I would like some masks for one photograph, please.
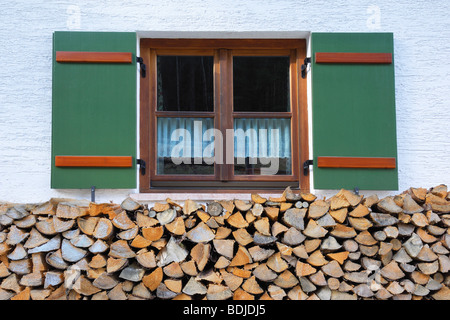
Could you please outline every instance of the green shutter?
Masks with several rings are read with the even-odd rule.
[[[393,33],[313,33],[311,42],[312,56],[312,98],[314,181],[314,189],[352,189],[356,187],[367,190],[398,190],[396,127],[395,94],[393,48]],[[351,55],[342,53],[364,53],[365,55]],[[325,161],[331,159],[332,165],[324,165]],[[386,56],[391,56],[392,62],[386,61]],[[323,57],[320,62],[316,57]],[[355,163],[353,158],[357,158]]]
[[[55,32],[53,36],[52,122],[52,155],[51,188],[89,188],[93,185],[97,188],[136,188],[136,80],[137,76],[136,61],[136,34],[121,32]],[[99,60],[110,57],[121,60],[125,57],[125,61],[103,61],[97,62],[81,60],[65,60],[58,62],[56,58],[69,54],[79,55],[94,51]],[[87,156],[97,156],[97,164],[73,164],[64,167],[55,162],[55,158],[62,157],[80,159]],[[125,159],[126,164],[118,163]]]

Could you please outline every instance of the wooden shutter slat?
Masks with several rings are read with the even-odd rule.
[[[55,156],[55,166],[58,167],[132,167],[132,156]]]
[[[132,63],[132,52],[89,52],[67,51],[56,51],[56,61],[63,63],[63,62],[68,63],[72,62],[73,63]]]
[[[318,164],[316,165],[320,168],[361,168],[384,169],[396,169],[396,158],[359,157],[317,157]]]
[[[315,52],[315,62],[320,63],[341,64],[339,63],[346,64],[392,64],[392,53],[358,53],[350,52],[352,53],[329,52]]]

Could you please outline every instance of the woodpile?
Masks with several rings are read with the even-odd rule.
[[[450,194],[444,184],[430,189],[411,188],[401,194],[380,199],[374,195],[364,197],[343,189],[329,199],[320,199],[312,194],[294,193],[288,187],[280,197],[267,199],[253,193],[250,201],[237,200],[200,203],[187,199],[183,204],[167,199],[165,203],[141,204],[129,198],[118,204],[105,203],[101,204],[65,199],[55,199],[39,204],[0,204],[0,300],[91,300],[160,299],[255,300],[418,299],[450,300]]]

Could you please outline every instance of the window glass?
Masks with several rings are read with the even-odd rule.
[[[290,119],[264,118],[234,118],[234,175],[288,175],[292,174],[291,166],[291,140]]]
[[[233,103],[234,111],[239,112],[290,112],[290,92],[289,88],[290,84],[289,77],[289,57],[285,56],[233,56]]]
[[[157,111],[214,111],[213,67],[215,59],[211,56],[157,56]]]
[[[210,175],[214,174],[214,118],[166,117],[158,117],[157,122],[157,174],[175,174],[188,175],[195,174]]]

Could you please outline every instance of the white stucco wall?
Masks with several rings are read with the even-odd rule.
[[[309,0],[257,1],[196,0],[186,1],[134,0],[122,1],[112,0],[80,1],[40,0],[0,1],[0,172],[0,201],[23,202],[41,202],[56,197],[90,198],[89,190],[50,190],[51,119],[52,33],[57,30],[104,31],[139,31],[146,32],[165,31],[172,35],[178,32],[218,32],[235,35],[237,31],[249,35],[253,34],[276,33],[282,34],[309,32],[394,32],[395,57],[399,182],[399,193],[411,186],[428,188],[441,183],[450,184],[450,20],[448,16],[450,5],[449,0],[407,1],[372,0],[328,1]],[[100,202],[112,201],[117,202],[137,190],[97,190],[96,199]],[[329,195],[332,191],[311,190],[317,194]]]

